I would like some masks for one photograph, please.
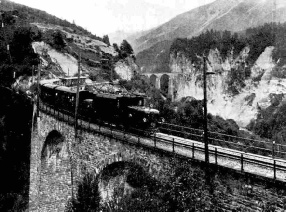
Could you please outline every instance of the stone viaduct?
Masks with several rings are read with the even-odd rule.
[[[173,158],[173,154],[169,154],[139,145],[140,142],[127,142],[127,140],[135,140],[129,135],[124,133],[125,142],[116,136],[106,136],[108,131],[110,135],[115,135],[115,132],[110,129],[92,125],[84,121],[79,121],[79,125],[85,126],[78,131],[78,138],[74,139],[75,133],[72,117],[60,113],[49,109],[48,113],[40,111],[33,126],[31,143],[30,174],[29,201],[29,211],[36,211],[40,212],[51,211],[64,211],[68,201],[77,191],[78,185],[87,173],[94,175],[100,174],[102,170],[121,161],[136,164],[140,166],[153,177],[157,179],[168,174],[168,165]],[[232,178],[224,177],[227,182],[226,189],[235,185],[239,185],[239,189],[236,189],[228,194],[233,196],[233,201],[225,206],[231,210],[238,205],[242,205],[248,211],[262,211],[260,202],[268,202],[269,199],[274,200],[280,204],[280,209],[283,201],[283,196],[279,195],[275,190],[262,184],[250,185],[248,181],[244,180],[237,180]],[[249,197],[247,192],[251,186],[253,197]]]
[[[87,129],[88,124],[85,125],[86,130],[78,130],[78,138],[74,139],[75,133],[72,117],[60,113],[50,114],[39,112],[32,134],[31,145],[30,168],[29,211],[37,211],[41,212],[48,211],[63,211],[68,200],[77,189],[78,184],[86,173],[93,173],[96,175],[109,165],[120,161],[124,161],[138,165],[153,176],[159,176],[162,170],[163,164],[168,164],[169,158],[161,156],[145,148],[139,146],[121,142],[114,138],[104,135],[107,128],[101,128],[91,131]],[[52,115],[58,115],[57,118]]]
[[[175,95],[176,80],[178,76],[179,75],[181,74],[182,76],[182,73],[144,73],[140,75],[147,77],[149,81],[155,88],[166,91],[168,95],[170,95],[173,102]]]

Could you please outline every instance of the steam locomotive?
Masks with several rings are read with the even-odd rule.
[[[143,95],[118,92],[113,93],[103,92],[93,92],[85,89],[85,85],[81,85],[79,92],[79,102],[78,111],[79,115],[83,116],[96,123],[106,123],[131,129],[130,128],[150,131],[154,132],[156,129],[158,121],[161,121],[159,110],[144,106],[145,96]],[[73,85],[73,81],[77,80],[77,78],[65,78],[58,80],[40,81],[40,98],[42,102],[51,105],[56,109],[62,109],[73,113],[75,111],[76,97],[76,87],[69,87],[66,85]]]

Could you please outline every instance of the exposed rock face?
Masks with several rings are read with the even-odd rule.
[[[52,48],[47,44],[43,42],[34,42],[33,45],[34,52],[40,55],[41,60],[42,64],[42,68],[47,69],[45,70],[52,69],[56,72],[56,70],[62,74],[66,74],[67,75],[72,76],[78,72],[78,64],[77,59],[72,56],[69,54],[64,54],[60,52],[59,52]]]
[[[73,76],[78,73],[78,60],[70,54],[60,52],[54,49],[49,45],[43,42],[33,42],[33,48],[36,53],[40,55],[41,62],[42,66],[41,67],[42,69],[50,71],[49,77],[52,78],[62,75]],[[132,76],[138,71],[138,67],[133,58],[128,57],[123,60],[118,61],[115,65],[115,70],[118,75],[123,79],[127,80],[131,80]],[[81,69],[82,73],[87,73],[93,69],[84,64],[81,64]]]
[[[268,107],[271,103],[271,97],[274,94],[281,94],[286,93],[286,79],[277,78],[273,76],[272,72],[275,65],[272,60],[272,55],[273,47],[267,47],[257,60],[255,64],[251,69],[251,73],[249,77],[245,77],[242,83],[232,80],[231,71],[239,72],[243,76],[247,67],[243,65],[243,59],[247,57],[249,49],[245,48],[237,58],[228,57],[224,61],[217,50],[212,50],[208,56],[209,63],[208,66],[208,71],[212,71],[216,74],[207,76],[207,89],[208,111],[214,115],[218,115],[226,119],[234,119],[241,127],[245,127],[251,120],[256,118],[259,109]],[[197,99],[203,99],[203,87],[202,68],[194,68],[188,59],[182,54],[175,55],[177,56],[172,55],[170,65],[172,72],[178,72],[183,74],[178,76],[177,93],[176,99],[178,100],[182,98],[182,97],[191,96]],[[238,92],[234,94],[230,92],[229,86],[234,87]]]
[[[115,71],[122,79],[127,80],[131,80],[131,79],[134,75],[134,74],[138,72],[138,67],[136,63],[135,63],[133,58],[129,57],[128,57],[123,60],[119,60],[115,65]]]

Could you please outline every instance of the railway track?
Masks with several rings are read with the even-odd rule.
[[[159,132],[152,135],[146,135],[142,136],[142,133],[129,132],[110,126],[101,126],[91,122],[83,117],[79,117],[78,124],[79,129],[91,131],[121,141],[148,147],[172,153],[196,160],[201,161],[205,161],[205,154],[204,143],[191,139]],[[209,146],[209,162],[218,166],[226,167],[231,169],[256,175],[279,181],[286,182],[286,160],[265,156],[255,154],[211,144]],[[46,105],[40,104],[40,108],[44,112],[54,116],[58,119],[67,122],[72,125],[74,125],[74,115],[67,111],[58,111],[53,108]],[[194,136],[202,136],[199,134],[194,134]]]

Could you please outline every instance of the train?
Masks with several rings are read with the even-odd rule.
[[[160,112],[156,109],[145,106],[145,96],[141,94],[125,93],[118,91],[113,93],[107,92],[96,92],[86,89],[85,85],[81,82],[79,89],[79,95],[78,114],[95,123],[106,124],[110,124],[117,127],[122,127],[125,129],[135,129],[147,132],[154,132],[157,130],[158,122],[165,120],[160,116]],[[44,80],[40,82],[40,98],[42,102],[52,106],[56,109],[63,110],[74,113],[76,101],[76,87],[67,85],[74,85],[74,81],[77,81],[77,77],[70,78],[63,78],[56,80]],[[80,78],[82,82],[84,82],[84,78]]]

